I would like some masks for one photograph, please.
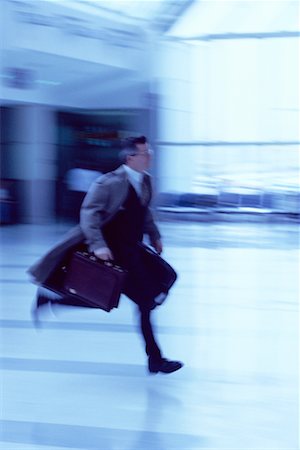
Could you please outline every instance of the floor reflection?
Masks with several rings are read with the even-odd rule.
[[[26,268],[65,231],[63,226],[15,226],[3,228],[2,252],[0,256],[1,300],[0,318],[1,340],[2,414],[0,448],[4,450],[90,450],[142,450],[259,449],[296,450],[298,446],[298,405],[299,379],[298,375],[299,335],[298,307],[299,299],[299,226],[295,224],[179,223],[161,223],[165,246],[164,256],[177,270],[179,277],[168,299],[154,314],[158,338],[166,356],[184,361],[185,368],[171,375],[148,375],[143,346],[137,331],[135,306],[127,299],[122,298],[118,309],[110,313],[79,308],[67,309],[44,315],[42,326],[38,332],[33,327],[30,312],[36,287],[28,282]]]

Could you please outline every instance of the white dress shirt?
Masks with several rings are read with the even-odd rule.
[[[130,183],[134,188],[138,195],[139,196],[141,196],[141,192],[142,182],[144,174],[140,172],[138,172],[129,167],[128,165],[124,164],[123,166],[125,171],[126,171],[128,178],[128,179]]]

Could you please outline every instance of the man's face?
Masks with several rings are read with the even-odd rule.
[[[151,161],[151,153],[152,153],[147,142],[144,144],[136,144],[136,149],[137,151],[135,155],[132,155],[128,157],[127,161],[127,165],[133,169],[139,172],[142,172],[148,169],[149,169]]]

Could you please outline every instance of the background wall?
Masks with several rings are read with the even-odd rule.
[[[160,90],[161,94],[159,135],[160,149],[160,170],[159,175],[161,191],[189,191],[195,188],[200,177],[227,177],[239,175],[240,179],[256,177],[259,184],[265,176],[267,181],[274,183],[279,174],[292,182],[299,174],[299,38],[267,38],[265,39],[227,39],[181,45],[171,45],[166,42],[161,54]]]
[[[4,115],[1,133],[2,157],[2,178],[16,180],[20,219],[28,221],[46,221],[53,217],[56,202],[53,187],[63,170],[61,161],[72,161],[73,151],[66,155],[57,140],[58,126],[55,114],[59,111],[79,110],[84,113],[117,110],[145,111],[144,122],[137,119],[131,130],[146,132],[155,150],[152,172],[158,193],[211,193],[217,196],[222,188],[299,191],[299,3],[291,0],[233,2],[180,0],[144,2],[143,8],[137,8],[135,2],[86,2],[62,2],[51,0],[2,0],[1,7],[0,101],[2,108],[12,108]]]

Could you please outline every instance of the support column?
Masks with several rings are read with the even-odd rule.
[[[22,223],[48,223],[53,221],[55,217],[55,189],[56,167],[56,128],[55,113],[53,109],[45,106],[35,105],[27,105],[25,106],[16,106],[8,108],[6,120],[6,135],[4,165],[2,172],[2,177],[7,179],[14,180],[18,214],[18,221]]]

